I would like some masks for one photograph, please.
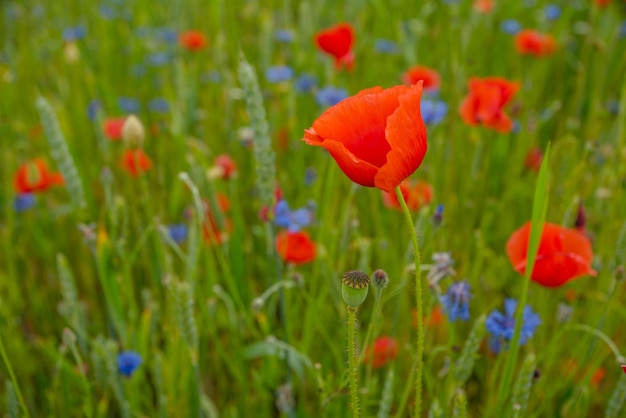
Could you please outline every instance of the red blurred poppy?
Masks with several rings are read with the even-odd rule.
[[[19,194],[43,191],[55,185],[64,185],[64,177],[59,173],[54,173],[49,171],[47,165],[44,160],[39,158],[21,165],[15,174],[14,179],[14,185],[15,191]]]
[[[281,258],[288,263],[297,264],[303,264],[314,260],[316,256],[316,246],[307,233],[302,231],[297,232],[283,231],[276,236],[276,249]]]
[[[230,220],[223,216],[220,219],[211,208],[211,206],[208,201],[204,200],[203,203],[204,208],[203,239],[205,243],[212,244],[219,244],[223,242],[227,239],[228,235],[232,228],[232,224]],[[230,203],[226,195],[220,193],[216,193],[216,203],[221,214],[225,214],[230,208]]]
[[[537,172],[539,171],[543,158],[543,153],[540,148],[534,147],[529,150],[526,155],[524,161],[524,167],[529,170]]]
[[[206,37],[203,33],[199,31],[192,30],[184,32],[179,35],[179,44],[188,50],[193,51],[197,51],[203,49],[207,45],[207,41]]]
[[[105,135],[109,140],[116,141],[122,139],[122,131],[124,124],[126,120],[126,117],[120,117],[118,118],[112,118],[106,119],[103,123],[103,128]]]
[[[418,181],[412,185],[410,181],[406,180],[400,184],[401,192],[410,211],[417,211],[424,205],[428,204],[432,201],[433,193],[433,189],[431,185],[423,181]],[[402,210],[401,205],[396,195],[395,190],[391,192],[382,192],[383,198],[383,202],[386,207],[395,209]]]
[[[596,273],[591,267],[593,254],[590,241],[584,234],[576,230],[568,229],[555,224],[545,223],[543,229],[537,256],[531,279],[537,283],[547,287],[558,287],[573,279],[585,275],[595,275]],[[522,274],[525,270],[531,223],[527,222],[510,237],[506,245],[507,254],[515,270]]]
[[[404,83],[409,84],[417,84],[418,81],[423,80],[423,87],[425,91],[434,90],[438,90],[440,83],[440,78],[438,72],[430,68],[422,66],[413,66],[408,70],[404,73],[402,79]]]
[[[444,315],[441,309],[441,305],[435,305],[432,309],[429,315],[422,317],[422,323],[429,327],[434,327],[443,324]],[[412,312],[413,322],[412,320],[412,325],[415,329],[418,325],[417,320],[417,310],[414,309]]]
[[[364,363],[371,363],[373,369],[382,367],[397,356],[398,350],[398,346],[396,340],[390,337],[379,337],[366,351],[363,360]]]
[[[353,27],[348,23],[341,23],[329,28],[319,31],[315,36],[315,42],[318,48],[324,52],[334,57],[335,61],[335,68],[338,69],[345,65],[348,70],[352,70],[354,63],[354,55],[352,50],[355,39],[355,35]]]
[[[607,7],[610,2],[610,0],[594,0],[595,4],[600,7]]]
[[[237,166],[234,160],[227,154],[220,154],[215,158],[214,163],[213,172],[212,176],[216,178],[225,179],[229,179],[234,176],[237,170]]]
[[[142,149],[138,148],[140,149],[126,150],[123,155],[121,162],[122,168],[128,172],[133,176],[137,176],[143,172],[147,171],[152,167],[152,162]]]
[[[555,39],[550,34],[542,34],[539,32],[527,29],[519,32],[515,35],[515,46],[518,53],[522,55],[533,55],[539,57],[549,55],[555,52],[557,47]]]
[[[509,81],[505,79],[497,77],[488,77],[483,79],[475,78],[470,79],[469,84],[470,91],[462,103],[460,109],[461,116],[466,123],[473,126],[480,124],[503,133],[510,132],[513,127],[513,123],[509,116],[504,113],[503,109],[512,98],[519,88],[519,83]]]
[[[386,89],[375,87],[364,90],[353,96],[345,99],[325,111],[305,133],[303,140],[309,145],[320,146],[328,150],[343,172],[353,181],[363,186],[374,187],[390,192],[419,167],[427,150],[426,129],[420,113],[420,100],[422,92],[422,82],[411,86],[397,86]]]
[[[493,9],[494,5],[494,4],[493,0],[475,0],[473,6],[474,10],[484,14],[488,13]]]

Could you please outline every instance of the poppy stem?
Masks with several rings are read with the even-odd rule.
[[[356,319],[357,307],[351,306],[347,306],[348,319],[347,323],[348,345],[349,371],[350,391],[351,399],[350,404],[353,418],[359,418],[359,412],[358,387],[358,376],[356,350]]]
[[[409,226],[414,255],[415,273],[415,277],[416,281],[415,285],[416,307],[419,320],[423,312],[423,301],[421,277],[421,260],[418,243],[417,234],[412,217],[406,202],[399,186],[395,188],[396,196],[402,208],[406,221]],[[424,326],[423,321],[417,320],[417,350],[415,388],[415,417],[420,417],[421,413],[422,374],[423,368],[424,336]]]

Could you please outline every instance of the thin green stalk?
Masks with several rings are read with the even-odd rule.
[[[353,418],[357,418],[360,416],[359,411],[358,388],[358,375],[356,357],[356,319],[357,307],[349,306],[347,307],[348,319],[347,325],[348,337],[348,349],[349,365],[351,405],[352,413]]]
[[[504,412],[507,404],[507,400],[512,386],[514,371],[518,357],[524,310],[527,302],[529,286],[539,247],[541,235],[546,216],[548,204],[548,166],[550,150],[550,145],[548,144],[538,177],[534,197],[529,241],[522,293],[516,308],[515,323],[514,334],[509,346],[509,350],[498,390],[496,416],[505,416]]]
[[[415,273],[416,282],[415,287],[416,304],[418,319],[423,313],[423,302],[421,276],[421,260],[418,243],[417,235],[411,214],[399,186],[395,188],[396,195],[402,207],[402,210],[409,227],[413,248],[414,255]],[[417,354],[415,384],[415,417],[420,417],[421,413],[422,370],[423,368],[424,336],[424,325],[422,320],[417,320]]]
[[[2,337],[0,334],[0,355],[1,355],[11,379],[17,398],[23,410],[26,417],[31,417],[25,403],[19,386],[17,380],[10,362],[6,353]]]

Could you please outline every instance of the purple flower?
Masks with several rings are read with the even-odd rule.
[[[87,110],[87,114],[90,121],[95,121],[97,118],[99,113],[102,106],[99,100],[93,100],[89,102]]]
[[[118,371],[129,378],[142,362],[141,356],[137,353],[133,351],[126,351],[121,353],[117,355]]]
[[[470,285],[465,281],[459,281],[450,285],[445,295],[440,296],[440,300],[451,322],[453,322],[457,319],[465,321],[469,320],[469,300],[472,296],[470,292]]]
[[[522,26],[517,20],[513,19],[508,19],[501,22],[500,27],[502,31],[508,34],[514,35],[518,33],[522,28]]]
[[[74,27],[70,27],[63,30],[62,37],[65,42],[70,42],[75,41],[81,39],[85,37],[87,32],[85,26],[79,25]]]
[[[492,351],[499,352],[503,342],[509,342],[513,337],[515,326],[515,320],[514,316],[517,303],[515,299],[510,298],[505,300],[505,315],[497,310],[493,310],[486,319],[485,325],[487,330],[491,335],[489,342]],[[542,323],[539,317],[529,306],[525,306],[523,314],[523,322],[519,344],[524,345],[528,339],[533,336],[537,327]]]
[[[297,92],[310,92],[313,88],[317,86],[317,79],[314,77],[307,74],[301,74],[295,81],[294,86]]]
[[[36,201],[35,195],[32,193],[22,193],[15,196],[14,205],[14,210],[17,212],[23,212],[31,208],[35,205]]]
[[[118,105],[123,113],[137,113],[140,109],[140,105],[138,100],[133,98],[125,97],[119,97],[118,100]]]
[[[167,226],[168,232],[171,239],[178,244],[180,244],[187,238],[188,232],[188,227],[184,224],[172,224]]]
[[[274,38],[279,42],[285,43],[289,43],[293,41],[293,39],[294,35],[292,31],[287,29],[277,29],[274,33]]]
[[[317,177],[317,173],[314,167],[307,167],[305,171],[305,185],[307,186],[311,186],[315,181]]]
[[[547,20],[555,20],[559,18],[561,14],[561,10],[559,6],[555,4],[550,4],[545,7],[544,11],[544,15]]]
[[[169,104],[167,100],[163,98],[156,98],[149,101],[148,105],[148,109],[153,112],[160,113],[167,113],[169,110]]]
[[[386,39],[376,39],[375,41],[374,48],[376,52],[387,54],[394,54],[398,52],[398,45],[393,41]]]

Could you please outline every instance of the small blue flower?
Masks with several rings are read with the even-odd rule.
[[[522,25],[517,20],[513,19],[507,19],[503,21],[502,21],[500,25],[501,30],[506,33],[509,34],[514,35],[518,33],[522,28]]]
[[[137,353],[133,351],[126,351],[121,353],[117,355],[118,371],[129,378],[142,362],[141,356]]]
[[[17,212],[23,212],[31,208],[35,205],[36,201],[35,195],[32,193],[22,193],[15,196],[14,205],[14,210]]]
[[[168,28],[163,28],[158,30],[158,38],[165,43],[174,44],[178,42],[178,32],[172,29]]]
[[[469,320],[469,300],[472,296],[470,292],[470,285],[465,281],[459,281],[450,285],[445,295],[440,296],[440,300],[451,322],[453,322],[457,319],[465,321]]]
[[[279,42],[286,43],[290,43],[293,41],[294,35],[292,31],[291,30],[283,29],[277,29],[274,33],[274,38]]]
[[[441,122],[446,115],[448,110],[448,106],[444,101],[425,98],[421,100],[421,112],[422,118],[425,123],[429,125],[435,125]]]
[[[316,100],[319,105],[323,107],[327,107],[332,106],[338,103],[349,96],[346,90],[342,88],[337,88],[330,86],[320,89],[316,94]]]
[[[123,113],[137,113],[140,109],[140,105],[138,100],[133,98],[125,97],[119,97],[118,100],[118,105]]]
[[[545,7],[544,11],[544,15],[547,20],[555,20],[559,18],[561,14],[561,10],[559,6],[555,4],[550,4]]]
[[[510,298],[505,300],[505,315],[497,310],[493,310],[486,319],[485,325],[487,330],[491,335],[489,344],[492,350],[497,353],[501,347],[503,341],[509,342],[513,337],[515,326],[515,320],[514,316],[517,303],[515,299]],[[524,345],[528,339],[533,336],[537,327],[542,323],[539,317],[529,306],[525,306],[523,314],[523,321],[520,339],[519,341],[520,345]]]
[[[90,121],[94,121],[97,119],[98,113],[102,107],[100,101],[96,100],[91,100],[88,105],[87,110],[87,114]]]
[[[267,69],[265,74],[267,80],[271,83],[277,83],[290,80],[293,77],[294,73],[293,69],[287,66],[275,66]]]
[[[70,27],[63,30],[62,37],[65,42],[70,42],[75,41],[81,39],[85,37],[87,32],[85,26],[79,25],[74,27]]]
[[[444,206],[443,204],[438,204],[435,212],[433,216],[433,221],[436,225],[440,225],[441,224],[443,220],[443,216]]]
[[[220,72],[216,70],[212,70],[201,74],[200,78],[200,82],[204,84],[207,83],[214,83],[212,84],[220,83],[222,79]]]
[[[169,103],[166,99],[162,98],[156,98],[149,101],[148,105],[148,109],[153,112],[162,113],[166,113],[169,111],[170,107],[169,108]]]
[[[626,37],[626,21],[623,21],[620,28],[619,35],[621,37]]]
[[[147,55],[147,62],[152,66],[159,67],[171,63],[173,60],[173,54],[169,52],[158,52]]]
[[[374,48],[376,52],[388,54],[394,54],[398,52],[398,45],[393,41],[386,39],[376,39],[375,41]]]
[[[315,181],[317,177],[317,173],[315,168],[313,167],[307,167],[305,171],[305,185],[307,186],[311,186]]]
[[[139,78],[143,77],[146,74],[147,70],[145,66],[140,64],[139,64],[132,66],[131,71],[133,76]]]
[[[317,86],[317,79],[313,76],[306,74],[302,74],[295,80],[294,87],[296,91],[305,93],[310,91]]]
[[[188,227],[184,224],[172,224],[167,227],[169,235],[172,240],[178,244],[180,244],[187,238],[188,234]]]
[[[99,13],[102,18],[106,20],[113,20],[116,16],[115,10],[110,6],[105,4],[101,4],[98,8]]]
[[[303,227],[309,226],[313,220],[313,209],[309,206],[304,207],[296,210],[291,210],[287,202],[283,198],[275,204],[274,213],[274,223],[280,227],[287,228],[292,232],[298,232]]]

